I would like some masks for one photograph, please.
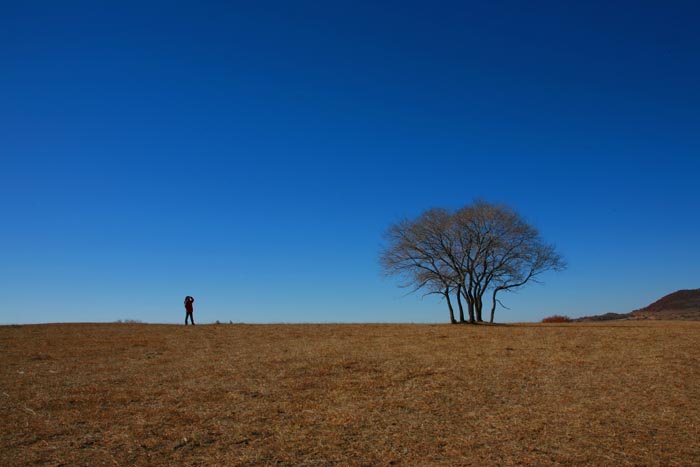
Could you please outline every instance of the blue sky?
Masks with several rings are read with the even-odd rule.
[[[4,305],[0,323],[138,320],[149,322],[182,322],[184,295],[195,295],[195,318],[200,322],[447,322],[446,306],[438,298],[407,295],[395,280],[382,277],[377,261],[384,231],[393,222],[432,207],[458,208],[477,198],[509,204],[540,229],[544,238],[556,244],[570,265],[565,272],[545,275],[544,283],[503,297],[510,310],[498,310],[496,321],[535,321],[555,313],[573,315],[631,311],[678,289],[700,287],[700,29],[696,26],[700,7],[694,2],[77,2],[6,2],[0,18],[0,285]]]

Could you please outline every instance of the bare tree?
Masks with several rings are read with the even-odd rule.
[[[459,308],[459,322],[465,322],[462,298],[466,301],[470,323],[483,322],[484,295],[490,290],[492,303],[489,322],[493,322],[499,293],[505,291],[513,291],[531,282],[536,282],[539,275],[550,270],[562,270],[566,265],[553,246],[544,242],[535,228],[527,223],[520,215],[506,206],[478,201],[453,213],[443,209],[432,209],[425,212],[415,220],[405,220],[391,226],[386,235],[388,245],[381,255],[381,264],[386,274],[403,276],[406,282],[403,286],[412,286],[414,291],[425,289],[428,294],[434,293],[441,294],[446,300],[450,313],[450,322],[456,323],[450,294],[455,294]]]

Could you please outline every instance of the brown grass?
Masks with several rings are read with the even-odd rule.
[[[0,465],[84,466],[113,465],[258,466],[486,466],[502,465],[699,466],[700,458],[700,322],[627,322],[598,324],[482,326],[434,325],[229,325],[187,326],[128,324],[79,324],[0,327],[0,411]]]

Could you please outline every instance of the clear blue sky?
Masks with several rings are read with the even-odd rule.
[[[446,307],[438,298],[409,295],[380,273],[377,257],[388,224],[431,207],[457,208],[479,198],[512,205],[556,245],[570,264],[565,272],[544,276],[545,283],[503,298],[510,309],[497,312],[498,321],[534,321],[555,313],[573,315],[630,311],[678,289],[700,287],[700,7],[696,1],[572,2],[149,2],[3,2],[0,18],[0,289],[3,306],[0,323],[138,320],[149,322],[183,322],[183,296],[195,295],[195,318],[200,322],[448,322]]]

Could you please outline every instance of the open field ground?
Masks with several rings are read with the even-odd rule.
[[[700,322],[622,322],[554,325],[465,326],[451,325],[228,325],[63,324],[0,327],[0,466],[79,466],[124,465],[251,466],[493,466],[497,465],[700,466]]]

